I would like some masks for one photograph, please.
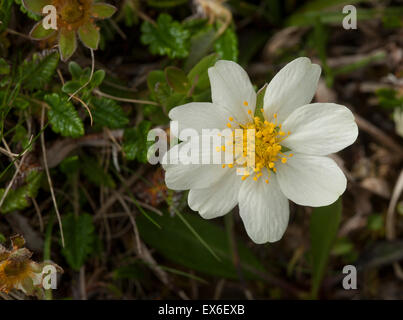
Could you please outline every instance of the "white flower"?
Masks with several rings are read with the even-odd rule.
[[[314,95],[321,72],[320,66],[303,57],[290,62],[278,73],[268,85],[265,93],[263,113],[265,120],[254,117],[257,96],[246,72],[236,63],[229,61],[219,61],[208,70],[212,94],[212,103],[190,103],[172,109],[169,114],[170,119],[178,121],[180,129],[192,128],[201,134],[201,130],[209,128],[255,129],[255,170],[244,177],[236,174],[236,164],[225,165],[179,164],[166,166],[166,183],[169,188],[176,190],[190,190],[188,198],[189,208],[199,212],[202,217],[208,219],[221,216],[229,212],[238,204],[240,214],[248,234],[255,243],[274,242],[280,240],[288,224],[289,216],[289,206],[288,199],[300,205],[316,207],[328,205],[336,201],[346,188],[346,178],[335,162],[325,155],[336,152],[352,144],[357,139],[358,129],[351,111],[344,106],[331,103],[310,103]],[[174,156],[173,150],[186,146],[189,142],[183,142],[169,150],[165,157],[170,154]]]

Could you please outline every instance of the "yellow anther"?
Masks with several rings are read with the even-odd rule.
[[[228,164],[229,169],[230,168],[233,168],[233,164]]]
[[[265,181],[267,185],[269,182],[269,180],[267,179]]]
[[[221,149],[218,145],[216,148],[217,153],[218,151],[219,153]]]
[[[269,163],[269,168],[272,168],[270,169],[274,168],[275,164],[272,162]]]
[[[288,157],[292,157],[294,155],[292,153],[288,155]]]
[[[285,134],[285,132],[281,131],[279,133],[280,136],[284,136]]]
[[[231,128],[231,124],[229,123],[227,123],[227,127],[230,128]]]
[[[247,112],[249,113],[247,114],[252,114],[252,112],[249,108]]]
[[[243,104],[244,106],[248,106],[248,102],[246,101],[244,101]]]
[[[243,181],[248,177],[244,175],[245,176],[242,176],[241,180]]]
[[[229,121],[233,121],[235,119],[233,117],[229,117]]]
[[[222,146],[221,149],[223,151],[225,151],[225,146]]]
[[[287,158],[282,158],[281,161],[282,163],[286,163],[287,162]]]
[[[254,178],[253,176],[253,180],[256,181],[259,179],[255,176]]]
[[[222,168],[225,168],[225,164],[224,165],[223,163]]]
[[[276,118],[277,118],[277,113],[274,113],[273,117]]]
[[[273,172],[276,172],[278,170],[275,168],[273,168]]]

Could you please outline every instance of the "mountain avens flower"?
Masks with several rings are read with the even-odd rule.
[[[57,29],[45,29],[42,20],[37,23],[30,32],[30,36],[34,39],[41,40],[57,35],[59,44],[60,55],[64,61],[68,60],[75,51],[77,47],[76,32],[82,43],[89,48],[96,50],[98,47],[100,36],[99,29],[95,24],[94,19],[103,19],[111,17],[116,11],[115,7],[106,3],[97,3],[93,0],[23,0],[24,7],[28,10],[37,14],[43,14],[42,9],[47,5],[53,5],[56,10],[57,16]]]
[[[257,96],[246,72],[236,63],[229,61],[219,61],[208,71],[212,94],[212,103],[189,103],[172,109],[169,114],[170,119],[178,122],[180,130],[192,127],[202,136],[202,129],[219,129],[242,130],[240,139],[246,140],[248,129],[254,131],[254,143],[249,150],[248,143],[244,144],[240,154],[235,154],[235,159],[245,157],[249,151],[253,151],[255,159],[253,168],[246,163],[240,165],[236,162],[225,164],[170,164],[169,159],[166,167],[166,183],[169,188],[176,190],[190,190],[188,200],[189,208],[199,212],[202,217],[208,219],[224,215],[238,205],[240,214],[248,234],[255,243],[275,242],[282,238],[287,226],[289,218],[289,200],[300,205],[316,207],[329,205],[338,199],[346,188],[346,177],[334,161],[326,155],[337,152],[350,145],[357,139],[358,131],[352,112],[344,106],[332,103],[310,103],[316,90],[321,71],[320,67],[304,57],[290,62],[273,78],[266,88],[262,110],[255,110]],[[174,157],[181,148],[189,148],[189,142],[185,141],[171,148],[165,156],[165,160]],[[204,146],[199,150],[201,159],[206,150]],[[217,148],[217,152],[224,152],[226,145]],[[243,175],[236,174],[239,168],[243,169]]]

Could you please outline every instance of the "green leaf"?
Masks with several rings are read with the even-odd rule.
[[[235,268],[232,260],[231,251],[227,235],[224,230],[208,220],[205,220],[195,214],[186,214],[186,220],[208,244],[215,253],[221,260],[217,260],[200,242],[177,216],[172,217],[168,214],[160,216],[150,212],[149,214],[163,227],[159,230],[143,216],[139,216],[136,221],[138,226],[141,237],[149,246],[156,250],[168,259],[185,267],[211,275],[221,277],[233,279],[238,279],[238,274]],[[260,263],[249,249],[243,243],[238,242],[238,250],[240,263],[245,277],[249,279],[258,278],[248,270],[251,268],[256,269],[260,271],[264,270]]]
[[[84,135],[84,128],[83,123],[77,112],[71,102],[69,102],[67,96],[60,96],[55,93],[45,95],[44,99],[48,104],[52,108],[48,112],[48,118],[54,132],[59,133],[63,136],[75,138]]]
[[[73,80],[71,81],[67,81],[62,87],[62,91],[66,93],[72,94],[74,93],[82,87],[82,84],[79,82],[81,81]]]
[[[100,33],[96,26],[91,22],[89,22],[84,25],[81,26],[78,30],[78,32],[80,39],[84,45],[91,49],[96,50],[98,47],[99,42],[100,38]]]
[[[163,71],[159,70],[150,71],[147,77],[147,84],[152,97],[155,100],[157,100],[156,93],[158,89],[161,84],[166,84],[166,79],[165,74]]]
[[[192,68],[188,74],[188,77],[192,85],[193,86],[200,91],[208,89],[210,86],[208,74],[208,70],[211,66],[212,68],[219,58],[218,54],[214,53],[207,56],[202,59]]]
[[[77,62],[71,61],[68,66],[70,74],[71,74],[73,79],[76,80],[80,79],[81,75],[83,74],[83,70]]]
[[[326,269],[328,258],[337,235],[338,230],[341,218],[342,206],[341,197],[336,202],[329,206],[316,208],[312,212],[310,224],[311,245],[312,267],[312,297],[315,298],[317,297],[320,285]]]
[[[72,213],[70,213],[62,219],[63,230],[65,241],[65,246],[62,250],[63,255],[72,269],[78,272],[85,263],[89,255],[93,252],[94,234],[94,226],[92,220],[92,216],[86,213],[77,216]]]
[[[22,83],[25,88],[29,90],[43,89],[44,87],[52,78],[58,65],[59,59],[59,55],[57,51],[53,51],[48,54],[34,54],[31,61],[25,60],[19,68],[19,72],[21,76]]]
[[[117,187],[113,179],[108,173],[104,171],[104,169],[98,165],[97,160],[96,160],[92,158],[84,157],[81,166],[81,171],[88,179],[90,181],[96,185],[99,186],[104,186],[112,188],[113,188]]]
[[[34,39],[39,40],[43,40],[48,38],[54,34],[55,34],[56,30],[52,29],[45,29],[43,26],[43,21],[39,21],[32,29],[30,32],[30,36]]]
[[[103,70],[98,70],[94,72],[91,82],[91,84],[93,87],[97,87],[100,86],[103,81],[105,77],[105,71]]]
[[[19,5],[19,7],[20,11],[27,15],[30,19],[37,21],[41,20],[42,18],[42,14],[35,13],[31,11],[27,10],[24,4],[23,0],[14,0],[17,5]],[[42,11],[41,8],[40,10]]]
[[[153,71],[148,74],[147,82],[151,95],[152,99],[158,102],[164,107],[167,112],[173,107],[179,105],[184,104],[191,101],[184,93],[174,92],[172,88],[168,84],[165,75],[164,71]]]
[[[141,29],[142,33],[141,38],[142,43],[150,46],[150,51],[152,54],[167,55],[171,58],[185,58],[189,52],[189,33],[178,21],[174,21],[170,15],[163,13],[158,17],[156,26],[147,21],[143,22]]]
[[[37,170],[32,170],[27,176],[25,180],[25,185],[20,187],[16,189],[10,189],[1,207],[0,212],[5,214],[17,210],[22,210],[30,205],[29,198],[35,198],[37,195],[40,186],[43,173]],[[2,188],[0,190],[0,198],[2,198],[6,189]]]
[[[218,38],[214,44],[214,48],[216,52],[220,55],[221,59],[234,61],[236,62],[238,58],[238,41],[237,37],[235,33],[232,29],[228,28],[227,28],[223,34]]]
[[[112,5],[105,3],[96,3],[92,5],[91,12],[92,16],[93,16],[96,18],[102,19],[109,18],[115,13],[117,9]]]
[[[129,120],[127,116],[119,105],[113,100],[106,98],[102,97],[100,98],[92,98],[91,101],[92,107],[93,105],[92,114],[94,119],[94,123],[98,125],[108,127],[112,129],[116,129],[121,128],[128,124]]]
[[[185,62],[184,69],[188,71],[199,61],[208,54],[211,50],[213,46],[215,39],[216,34],[214,28],[209,26],[194,34],[193,34],[190,40],[190,46],[189,55]]]
[[[62,61],[67,61],[74,53],[76,51],[77,45],[77,41],[75,32],[73,30],[71,31],[66,31],[60,32],[59,43],[59,49]]]
[[[149,131],[151,127],[151,122],[147,121],[143,121],[135,128],[131,128],[125,129],[123,139],[123,150],[128,160],[132,160],[136,159],[141,162],[146,163],[147,161],[147,154],[149,146],[154,142],[147,142],[147,136]]]
[[[36,14],[42,14],[42,10],[44,6],[51,4],[52,1],[50,0],[23,0],[23,4],[25,8],[25,9]]]
[[[173,66],[170,66],[165,69],[165,74],[168,85],[175,91],[181,93],[185,93],[189,90],[190,84],[189,85],[189,80],[183,70]]]

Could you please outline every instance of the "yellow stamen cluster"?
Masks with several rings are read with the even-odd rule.
[[[248,123],[242,124],[235,121],[235,124],[233,117],[229,117],[228,128],[232,128],[236,123],[239,128],[243,130],[242,138],[238,140],[235,136],[235,132],[233,130],[233,135],[234,151],[242,142],[242,151],[238,155],[235,150],[235,161],[240,160],[239,162],[244,164],[238,165],[245,170],[241,179],[244,180],[251,176],[255,182],[263,175],[262,169],[266,168],[268,170],[269,176],[264,182],[269,183],[270,174],[277,171],[276,164],[280,161],[285,164],[288,158],[293,156],[290,154],[285,154],[281,145],[281,142],[289,136],[292,132],[285,132],[281,130],[282,125],[277,122],[277,114],[274,114],[273,121],[264,120],[258,117],[252,117]],[[254,144],[248,143],[248,130],[255,130]],[[254,153],[255,158],[254,167],[250,167],[247,160],[251,153]],[[217,146],[217,151],[225,151],[225,146],[221,149]],[[249,109],[247,114],[252,115],[252,110]],[[244,101],[244,106],[248,107],[248,103]],[[232,168],[234,164],[229,164],[228,167]],[[224,169],[225,165],[222,166]]]

